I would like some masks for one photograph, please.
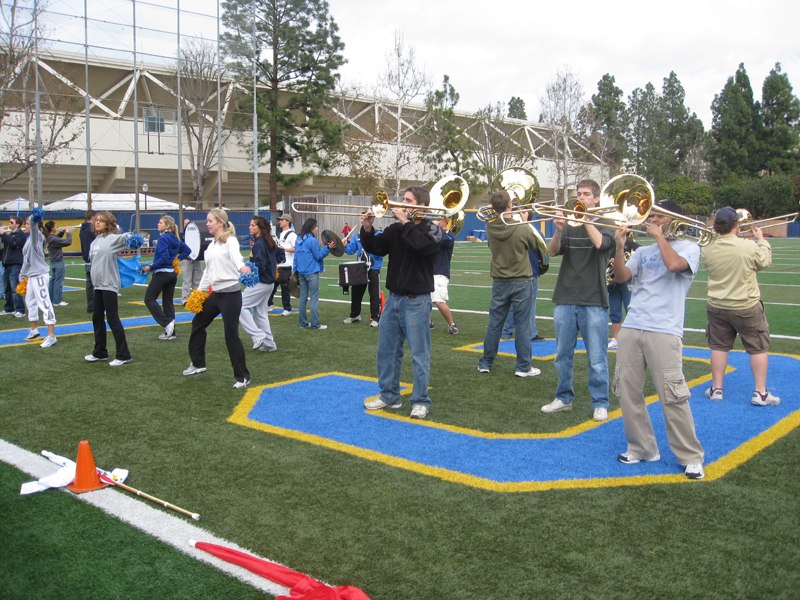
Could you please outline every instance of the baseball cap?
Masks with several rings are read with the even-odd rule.
[[[656,204],[661,208],[680,215],[684,214],[679,204],[675,201],[671,199],[662,199]]]
[[[715,220],[717,220],[729,224],[736,222],[740,217],[736,210],[729,206],[727,206],[718,210],[715,216]]]
[[[278,220],[285,220],[289,222],[293,222],[292,221],[291,217],[285,214],[281,214],[278,218]]]

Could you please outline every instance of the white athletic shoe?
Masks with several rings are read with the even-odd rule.
[[[540,375],[541,371],[539,369],[531,367],[529,371],[516,371],[514,376],[521,377],[534,377]]]
[[[253,343],[253,350],[256,350],[260,348],[264,342],[264,338],[257,340]]]
[[[51,347],[57,343],[57,338],[54,336],[47,336],[44,340],[40,345],[40,347],[45,348]]]
[[[426,405],[420,404],[413,405],[410,417],[414,419],[424,419],[428,414],[429,410]]]
[[[250,380],[246,379],[243,381],[237,381],[233,386],[234,389],[241,389],[246,388],[250,381]]]
[[[183,375],[187,376],[201,373],[206,372],[207,369],[204,367],[196,367],[191,363],[188,368],[183,371]]]
[[[283,313],[282,311],[281,316],[287,316],[291,315],[291,310],[283,310]]]
[[[27,340],[31,340],[40,337],[40,332],[36,329],[30,329],[28,333],[25,338]]]
[[[175,327],[175,322],[173,319],[165,328],[165,333],[168,339],[172,337],[174,333]]]
[[[107,356],[106,358],[100,358],[96,357],[92,354],[89,354],[84,357],[85,361],[90,362],[106,361],[108,360]]]
[[[553,413],[563,411],[571,411],[573,408],[572,403],[563,403],[561,399],[556,398],[554,401],[546,405],[541,408],[541,412],[548,413]]]
[[[63,301],[59,303],[53,306],[64,307],[68,306],[68,303]]]
[[[114,367],[120,366],[131,363],[132,359],[121,360],[119,359],[115,359],[110,362],[109,361],[109,366]]]
[[[345,324],[350,324],[361,321],[361,319],[360,314],[359,316],[353,317],[349,317],[343,320],[344,325]]]
[[[608,420],[608,409],[603,407],[599,407],[594,409],[593,416],[593,420],[599,422]]]

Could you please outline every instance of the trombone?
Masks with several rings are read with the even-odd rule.
[[[799,213],[798,212],[757,220],[753,220],[751,214],[747,209],[741,208],[735,210],[739,216],[740,234],[746,234],[751,232],[751,227],[755,226],[763,229],[791,223],[796,221]]]

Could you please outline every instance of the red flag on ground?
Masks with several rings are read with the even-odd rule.
[[[236,550],[213,544],[190,540],[190,545],[207,552],[225,561],[242,567],[277,584],[290,588],[290,597],[280,596],[275,600],[371,600],[364,592],[357,588],[349,586],[343,586],[331,587],[308,576],[272,562],[257,558],[253,556]]]

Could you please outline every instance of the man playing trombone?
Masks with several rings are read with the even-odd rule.
[[[751,399],[753,405],[763,406],[780,404],[780,398],[772,395],[766,388],[768,361],[767,351],[770,345],[769,326],[764,314],[756,273],[770,265],[772,261],[771,248],[759,227],[751,226],[755,242],[738,237],[740,230],[739,215],[732,207],[724,207],[717,212],[713,226],[717,236],[701,250],[708,274],[707,339],[711,352],[712,387],[704,393],[711,400],[723,401],[723,380],[728,360],[728,355],[738,333],[749,356],[754,379],[755,389]]]
[[[656,240],[655,244],[640,247],[626,263],[624,257],[624,247],[629,229],[624,227],[616,231],[616,246],[614,273],[617,282],[633,281],[632,299],[625,320],[619,333],[616,368],[612,389],[620,399],[628,450],[617,457],[621,463],[630,464],[660,460],[660,454],[644,395],[645,369],[649,369],[652,381],[661,402],[669,445],[679,463],[685,467],[685,477],[702,480],[704,452],[697,438],[692,414],[688,401],[691,395],[682,370],[682,343],[684,323],[685,299],[699,266],[700,250],[697,244],[684,240],[666,240],[663,229],[673,219],[668,214],[653,211],[647,233]],[[674,200],[662,199],[657,206],[677,215],[683,214],[680,207]]]
[[[427,416],[431,401],[429,397],[431,334],[430,330],[431,294],[434,289],[433,266],[440,247],[442,230],[431,220],[419,218],[412,209],[416,206],[427,208],[430,202],[429,192],[425,188],[413,186],[404,191],[403,202],[408,208],[392,205],[391,210],[398,222],[386,227],[381,235],[376,236],[373,224],[375,218],[372,209],[361,217],[360,240],[365,251],[376,256],[389,256],[386,286],[389,292],[380,321],[377,355],[377,365],[380,393],[378,398],[363,404],[368,411],[386,408],[400,409],[403,405],[399,387],[404,347],[404,342],[408,342],[413,364],[413,388],[411,398],[411,418],[423,419]]]
[[[554,362],[559,379],[554,401],[542,407],[542,412],[549,413],[571,410],[575,393],[573,387],[573,360],[579,331],[584,339],[589,365],[589,377],[588,386],[593,408],[593,420],[607,421],[609,404],[608,395],[609,382],[608,365],[608,295],[606,285],[606,269],[614,244],[613,230],[589,222],[588,217],[576,226],[566,226],[567,222],[559,211],[554,222],[556,231],[550,242],[550,256],[562,255],[563,257],[552,299],[555,304],[554,315],[555,334],[557,343],[557,356]],[[594,180],[582,180],[577,187],[578,198],[588,209],[597,206],[600,194],[600,186]],[[575,217],[568,217],[572,223],[576,222]]]

